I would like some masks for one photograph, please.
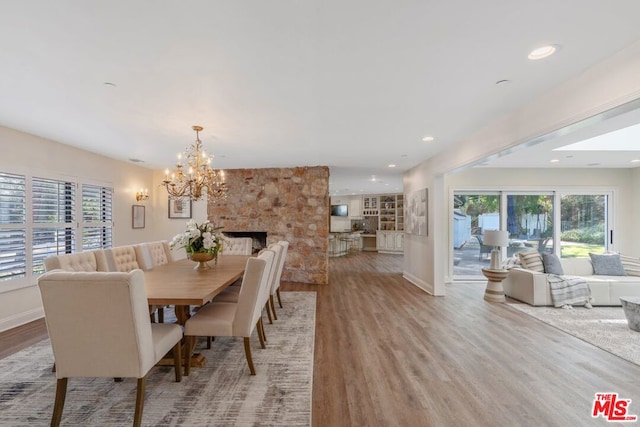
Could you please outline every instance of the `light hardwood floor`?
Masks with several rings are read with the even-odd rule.
[[[313,393],[313,426],[600,426],[608,424],[601,418],[591,419],[592,403],[596,392],[618,392],[621,398],[632,399],[629,412],[640,416],[640,366],[634,365],[510,308],[505,304],[492,304],[483,300],[484,282],[447,285],[447,297],[431,297],[402,278],[402,256],[362,253],[330,260],[330,284],[322,286],[284,283],[281,290],[314,291],[318,293]],[[0,335],[0,358],[47,336],[42,321]]]

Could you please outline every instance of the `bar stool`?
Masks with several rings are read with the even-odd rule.
[[[351,236],[352,239],[350,247],[350,252],[360,252],[362,249],[362,238],[360,233],[353,233]]]

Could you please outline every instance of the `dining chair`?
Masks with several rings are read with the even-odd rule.
[[[150,270],[157,266],[166,264],[172,261],[171,252],[168,242],[164,241],[159,241],[155,242],[148,242],[139,244],[134,246],[134,250],[137,264],[144,271]],[[152,322],[155,322],[155,314],[157,311],[158,323],[164,323],[164,306],[160,305],[150,305],[149,310]]]
[[[277,274],[271,289],[270,296],[270,303],[273,311],[275,312],[274,295],[278,296],[277,297],[280,308],[283,308],[280,292],[280,283],[282,274],[286,260],[287,255],[289,246],[289,242],[285,241],[280,241],[277,243],[283,247],[281,258],[281,262],[278,268]]]
[[[255,375],[255,370],[251,355],[250,338],[254,330],[257,329],[261,347],[266,348],[260,328],[262,307],[260,303],[262,290],[266,287],[269,272],[268,268],[271,261],[268,256],[273,256],[273,252],[269,251],[265,256],[252,257],[247,260],[244,274],[237,303],[223,302],[212,302],[200,308],[185,324],[184,334],[186,338],[185,346],[187,350],[185,369],[185,375],[190,375],[191,359],[196,343],[196,338],[202,336],[209,337],[214,336],[243,337],[245,354],[251,375]]]
[[[121,246],[119,247],[105,249],[104,252],[108,267],[108,271],[115,272],[129,272],[135,269],[139,269],[140,267],[137,260],[135,250],[133,246]]]
[[[253,239],[250,237],[229,237],[225,236],[223,243],[223,248],[222,255],[252,255],[253,245]]]
[[[261,301],[268,315],[269,323],[273,323],[272,318],[271,309],[269,305],[269,298],[271,285],[275,279],[276,271],[282,249],[282,247],[276,244],[273,244],[261,251],[258,256],[262,255],[267,251],[273,252],[273,257],[270,257],[270,264],[267,268],[268,280],[266,288],[261,294]],[[222,292],[215,297],[213,301],[216,302],[224,302],[237,303],[240,291],[240,286],[229,286]]]
[[[182,328],[176,324],[151,324],[148,313],[148,307],[144,281],[144,273],[139,269],[129,273],[109,272],[66,272],[58,269],[44,274],[38,279],[45,315],[45,320],[56,364],[57,386],[51,425],[60,426],[69,378],[86,377],[122,378],[130,377],[137,378],[137,391],[133,426],[141,425],[145,392],[146,378],[151,368],[168,352],[173,351],[176,383],[181,381],[181,350]]]

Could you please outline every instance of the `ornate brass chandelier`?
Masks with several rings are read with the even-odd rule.
[[[226,198],[228,188],[224,179],[224,171],[212,169],[212,163],[213,155],[209,156],[206,152],[199,138],[199,132],[204,129],[200,126],[191,127],[196,133],[196,141],[185,149],[184,154],[180,153],[174,170],[170,172],[169,168],[165,170],[165,177],[161,185],[165,187],[171,200],[189,199],[195,201],[200,200],[206,191],[208,200],[214,201]]]

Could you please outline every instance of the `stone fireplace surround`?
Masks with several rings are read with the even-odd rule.
[[[284,239],[290,243],[282,277],[282,281],[289,281],[314,284],[326,284],[328,280],[328,261],[327,250],[330,212],[329,207],[329,168],[325,166],[308,167],[251,169],[225,169],[225,178],[229,191],[225,200],[208,202],[208,219],[217,226],[223,227],[222,232],[240,232],[263,231],[267,233],[266,246]]]

